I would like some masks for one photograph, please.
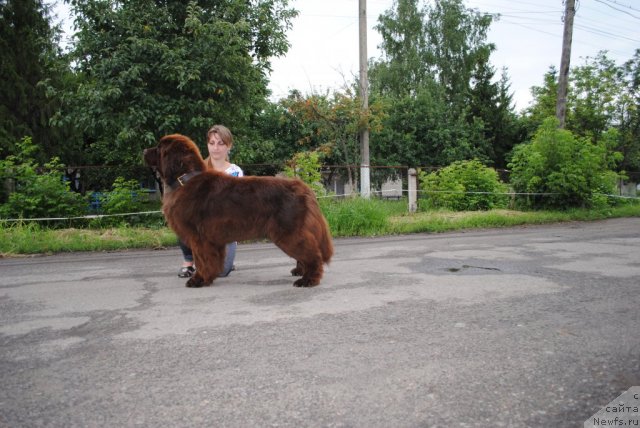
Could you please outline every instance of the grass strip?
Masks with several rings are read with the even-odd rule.
[[[500,210],[464,212],[442,211],[430,211],[410,214],[406,212],[406,202],[356,199],[342,201],[322,202],[322,208],[329,223],[334,237],[363,236],[377,236],[418,233],[435,233],[460,230],[510,227],[530,224],[534,225],[573,221],[589,221],[625,217],[640,217],[640,203],[600,209],[578,209],[563,211],[530,211]],[[21,255],[82,251],[110,251],[143,248],[155,249],[178,245],[175,234],[165,226],[144,227],[124,225],[106,228],[48,228],[32,222],[20,222],[9,224],[0,222],[0,257],[13,257]]]

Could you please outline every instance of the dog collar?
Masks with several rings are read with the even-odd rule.
[[[187,173],[177,177],[176,181],[169,185],[174,190],[178,187],[184,186],[189,180],[198,175],[202,173],[201,171],[192,171],[194,172]]]

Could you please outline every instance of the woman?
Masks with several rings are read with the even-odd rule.
[[[233,176],[240,177],[244,175],[242,169],[238,166],[229,162],[229,153],[233,146],[233,136],[229,129],[222,125],[215,125],[208,130],[207,135],[207,146],[209,155],[205,160],[207,167],[217,171],[223,171],[228,174]],[[182,251],[184,261],[178,275],[181,279],[190,277],[194,274],[195,270],[192,251],[179,239],[179,244]],[[233,264],[237,245],[237,242],[233,242],[226,245],[226,253],[223,270],[219,277],[226,277],[234,268]]]

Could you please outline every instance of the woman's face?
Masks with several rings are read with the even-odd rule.
[[[230,149],[222,140],[220,136],[216,133],[211,133],[208,142],[208,151],[211,158],[215,160],[222,160],[227,159],[229,150]]]

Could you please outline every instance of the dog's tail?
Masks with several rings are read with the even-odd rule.
[[[322,254],[323,262],[327,264],[329,263],[334,251],[332,240],[328,224],[325,218],[320,210],[319,214],[320,218],[319,220],[321,225],[321,238],[320,247]]]
[[[334,251],[330,229],[327,221],[322,212],[315,196],[311,192],[312,200],[309,206],[313,208],[311,210],[314,218],[314,222],[319,229],[317,234],[317,238],[321,253],[323,262],[327,264],[329,263],[333,255]]]

